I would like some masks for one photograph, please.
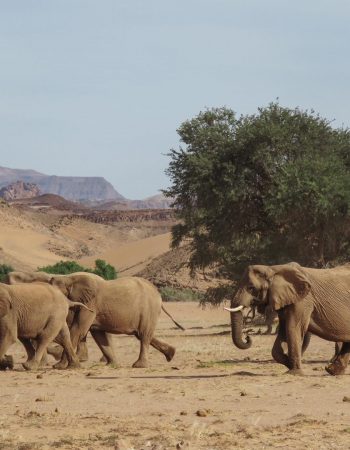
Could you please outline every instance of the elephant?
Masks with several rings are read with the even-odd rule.
[[[6,284],[0,283],[0,361],[8,363],[8,357],[4,357],[8,348],[19,339],[26,349],[28,359],[22,366],[27,370],[33,370],[37,369],[49,343],[54,340],[64,347],[69,367],[79,367],[79,361],[73,349],[66,320],[67,315],[70,307],[78,306],[88,310],[88,307],[80,303],[70,301],[56,288],[45,283],[22,284],[10,286]],[[33,346],[31,340],[36,340],[36,350]]]
[[[40,271],[34,272],[12,271],[7,274],[5,278],[5,283],[13,285],[14,284],[41,282],[49,283],[55,275]],[[76,353],[78,357],[81,362],[88,360],[88,349],[86,343],[86,336],[80,340]],[[47,349],[47,353],[53,356],[56,360],[60,360],[62,356],[62,347],[58,346],[49,345]],[[74,316],[74,312],[70,311],[68,314],[67,319],[68,326],[70,327],[73,321]],[[103,278],[93,273],[89,273],[89,276],[96,279],[103,280]],[[76,272],[76,274],[85,274],[88,272]],[[46,359],[45,354],[43,359]]]
[[[179,328],[184,329],[181,325],[176,322],[163,306],[161,295],[154,285],[145,279],[138,277],[125,277],[115,280],[106,281],[90,277],[89,274],[73,274],[69,276],[56,276],[49,282],[54,286],[59,288],[70,300],[82,302],[90,308],[93,312],[82,310],[75,316],[70,331],[73,348],[77,346],[81,338],[85,336],[89,329],[108,363],[117,364],[109,333],[133,335],[140,341],[140,352],[137,360],[132,367],[137,368],[143,368],[148,367],[148,356],[149,344],[165,355],[167,361],[171,361],[175,353],[175,348],[154,337],[154,333],[161,310],[163,310]],[[65,367],[67,362],[64,356],[58,365]]]
[[[249,335],[244,343],[242,336],[242,309],[252,304],[261,305],[269,305],[279,314],[279,330],[272,349],[272,355],[275,361],[286,366],[291,374],[302,375],[301,356],[307,345],[311,333],[324,339],[338,343],[338,350],[326,368],[327,372],[333,375],[344,374],[350,355],[350,265],[341,266],[331,269],[317,269],[303,267],[296,263],[271,266],[261,265],[253,265],[248,267],[239,283],[238,288],[231,302],[231,307],[227,308],[231,314],[232,341],[239,349],[247,349],[253,344]],[[288,356],[284,353],[281,342],[287,342]]]

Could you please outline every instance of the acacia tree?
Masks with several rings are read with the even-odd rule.
[[[350,254],[350,224],[349,217],[350,195],[350,134],[348,129],[332,128],[332,123],[312,111],[284,108],[275,102],[264,108],[260,108],[256,114],[237,117],[233,111],[227,108],[208,109],[194,118],[183,123],[177,130],[181,141],[180,149],[170,151],[170,163],[167,171],[172,185],[163,193],[174,200],[173,205],[178,214],[179,222],[172,230],[172,244],[175,248],[186,239],[191,247],[190,267],[194,270],[217,264],[225,274],[231,277],[249,263],[278,263],[295,260],[303,264],[318,266],[346,260]]]

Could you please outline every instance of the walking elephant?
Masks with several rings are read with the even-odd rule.
[[[58,289],[43,283],[24,284],[12,286],[0,283],[0,360],[5,368],[7,361],[5,354],[8,348],[19,339],[26,349],[28,358],[23,365],[26,370],[37,369],[49,343],[54,340],[63,346],[66,355],[69,367],[79,367],[79,361],[73,349],[70,339],[69,331],[66,321],[69,307],[77,306],[89,309],[81,303],[69,301]],[[30,340],[35,340],[37,345],[35,350]]]
[[[165,312],[179,328],[183,329],[164,308],[160,294],[153,284],[142,278],[136,277],[125,277],[115,280],[106,281],[93,278],[86,274],[73,274],[69,276],[56,276],[51,281],[52,285],[59,288],[70,300],[79,301],[88,306],[93,311],[81,310],[75,316],[70,331],[73,348],[77,346],[81,338],[85,336],[89,329],[108,363],[116,363],[116,359],[109,334],[121,334],[134,335],[140,342],[140,356],[132,366],[137,368],[148,367],[148,356],[149,344],[163,353],[168,362],[172,359],[175,353],[175,348],[154,337],[154,333],[161,310]],[[63,367],[67,364],[64,356],[59,364]]]
[[[242,309],[253,304],[270,306],[279,314],[279,331],[272,349],[272,356],[277,362],[286,366],[291,374],[302,374],[301,361],[302,352],[309,338],[308,332],[330,341],[344,343],[341,348],[326,368],[330,374],[335,375],[344,373],[350,354],[350,265],[341,266],[331,269],[314,269],[302,267],[295,263],[290,264],[271,266],[255,265],[247,268],[239,284],[235,295],[231,302],[231,308],[227,308],[231,314],[232,342],[239,348],[244,349],[249,348],[253,342],[249,336],[243,342],[242,335]],[[288,355],[284,353],[281,342],[287,342],[288,350]]]

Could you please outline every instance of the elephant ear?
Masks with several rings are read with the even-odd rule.
[[[89,307],[95,309],[95,300],[97,293],[97,285],[96,280],[91,277],[87,274],[88,275],[78,275],[70,277],[72,282],[69,291],[68,299],[75,301],[80,302]]]
[[[6,316],[9,312],[12,307],[10,296],[8,292],[4,288],[0,288],[0,318]]]
[[[272,307],[276,310],[278,310],[284,307],[298,302],[305,298],[311,289],[311,284],[307,276],[300,271],[296,266],[289,266],[281,269],[271,278],[269,290],[269,301]]]

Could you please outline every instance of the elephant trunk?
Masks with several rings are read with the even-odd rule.
[[[239,312],[231,312],[231,326],[232,338],[234,345],[240,349],[244,350],[250,348],[252,344],[252,341],[249,335],[246,338],[246,342],[244,342],[242,338],[243,322],[243,315],[241,311],[237,311]]]

